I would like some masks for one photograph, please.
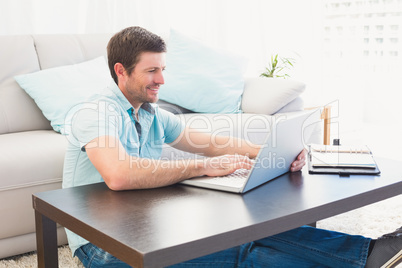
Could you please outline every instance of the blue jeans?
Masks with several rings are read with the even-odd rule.
[[[371,239],[360,236],[356,236],[325,230],[315,228],[307,226],[303,226],[283,233],[215,253],[185,262],[174,265],[170,267],[254,267],[334,267],[338,268],[343,267],[364,267],[366,262],[369,246]],[[87,244],[76,250],[75,254],[82,262],[85,267],[131,267],[110,254],[92,244]]]

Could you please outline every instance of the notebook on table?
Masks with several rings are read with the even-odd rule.
[[[380,174],[380,172],[371,151],[366,145],[356,146],[344,146],[311,144],[309,147],[309,173],[314,174],[333,174],[333,173],[342,175],[361,174]]]
[[[219,177],[211,177],[203,176],[185,180],[181,182],[182,184],[212,189],[232,192],[237,193],[244,193],[265,183],[272,180],[289,171],[291,164],[305,147],[303,140],[303,125],[307,119],[313,112],[309,111],[301,114],[290,116],[279,116],[273,120],[274,124],[271,125],[271,130],[257,156],[253,161],[253,166],[250,170],[240,169],[230,175]]]

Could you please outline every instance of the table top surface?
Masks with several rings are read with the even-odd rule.
[[[91,241],[126,262],[143,266],[155,266],[168,265],[194,258],[265,237],[385,199],[402,193],[402,172],[398,171],[402,163],[387,159],[376,159],[382,175],[357,175],[346,178],[333,175],[308,174],[307,166],[300,172],[285,174],[243,195],[180,185],[176,185],[156,189],[113,192],[103,183],[38,193],[33,196],[34,208],[39,212]]]

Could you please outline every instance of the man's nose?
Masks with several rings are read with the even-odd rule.
[[[160,85],[164,84],[164,77],[162,71],[160,73],[159,71],[155,78],[155,83],[160,84],[162,84]]]

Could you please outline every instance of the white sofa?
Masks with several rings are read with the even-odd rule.
[[[102,34],[100,35],[50,35],[0,36],[0,186],[0,214],[2,219],[0,223],[0,258],[2,258],[36,250],[34,214],[32,207],[32,193],[61,188],[64,153],[68,142],[65,136],[55,132],[34,101],[15,81],[14,76],[38,71],[59,66],[78,63],[98,57],[102,55],[106,56],[106,45],[112,34]],[[257,129],[263,129],[265,120],[269,120],[270,115],[253,114],[244,109],[245,114],[217,115],[209,115],[192,113],[184,115],[185,120],[194,126],[208,131],[207,125],[211,122],[214,133],[228,135],[239,135],[258,143],[262,142],[267,132],[261,131],[243,136],[245,132],[236,130],[252,125]],[[288,112],[302,109],[300,96],[290,103],[279,112]],[[309,141],[320,142],[321,138],[321,124],[315,124],[312,137]],[[64,231],[60,226],[58,244],[67,244]],[[166,147],[163,157],[172,157],[172,153],[186,155]],[[253,100],[249,96],[242,104],[243,108],[252,106]],[[177,110],[178,107],[161,102],[161,108]],[[319,123],[319,113],[315,121]],[[229,126],[233,131],[228,131]]]

